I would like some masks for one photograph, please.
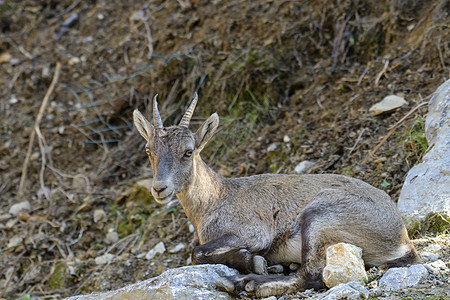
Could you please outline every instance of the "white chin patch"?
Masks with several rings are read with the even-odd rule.
[[[155,201],[159,204],[165,204],[169,203],[172,199],[173,197],[173,193],[168,196],[164,198],[158,198],[154,197]]]

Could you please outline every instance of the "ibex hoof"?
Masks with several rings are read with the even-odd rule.
[[[255,291],[255,281],[252,280],[248,282],[245,286],[245,291],[251,293]]]
[[[234,293],[235,291],[235,286],[233,282],[227,277],[220,277],[216,282],[216,286],[221,290],[225,291],[229,293]]]
[[[275,275],[264,276],[253,274],[246,275],[241,275],[226,277],[224,277],[224,283],[218,285],[219,288],[235,295],[243,294],[248,296],[265,297],[272,295],[280,295],[286,292],[294,292],[298,287],[296,284],[297,280],[293,276]]]
[[[263,256],[256,255],[253,257],[254,267],[254,271],[256,274],[263,275],[268,275],[267,267],[267,263]]]
[[[267,269],[268,273],[273,274],[280,274],[284,272],[284,267],[282,265],[278,264],[277,265],[273,265],[268,267]]]

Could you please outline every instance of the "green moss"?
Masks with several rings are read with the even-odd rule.
[[[429,213],[424,219],[419,222],[416,222],[409,226],[409,234],[411,238],[418,238],[422,236],[429,235],[435,236],[440,234],[449,233],[450,231],[450,222],[448,217],[438,213]]]
[[[51,290],[61,290],[65,289],[65,281],[66,265],[62,262],[58,262],[55,267],[54,271],[50,277],[48,282],[48,286],[49,286]]]
[[[414,122],[412,126],[408,128],[405,134],[405,153],[408,160],[415,164],[420,162],[423,156],[426,152],[428,148],[428,142],[425,135],[425,124],[423,116],[419,116]]]

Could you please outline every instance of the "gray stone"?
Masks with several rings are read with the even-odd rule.
[[[114,259],[114,255],[109,253],[106,253],[106,254],[99,256],[95,258],[95,263],[98,265],[102,265],[110,262]]]
[[[448,80],[437,89],[429,103],[429,112],[427,116],[425,126],[426,136],[430,146],[430,150],[425,154],[421,163],[413,167],[408,173],[401,191],[398,203],[398,207],[407,224],[409,227],[424,218],[430,213],[439,213],[445,215],[450,216],[450,137],[450,80]]]
[[[357,300],[369,297],[369,292],[361,283],[352,281],[347,283],[338,285],[332,288],[324,294],[317,295],[314,299],[331,300],[345,299],[350,300]]]
[[[109,231],[106,236],[105,239],[105,243],[108,244],[112,244],[116,243],[119,239],[119,236],[117,232],[113,231]]]
[[[404,98],[399,96],[394,95],[390,95],[383,98],[383,100],[373,105],[369,110],[373,115],[377,115],[382,113],[391,111],[404,105],[407,105],[408,103]]]
[[[294,169],[297,174],[302,174],[307,172],[315,163],[311,161],[302,161]]]
[[[394,268],[389,269],[382,277],[379,282],[380,287],[387,291],[394,291],[406,288],[415,286],[428,276],[428,271],[424,265],[419,264],[408,267]]]
[[[435,261],[429,264],[432,266],[432,267],[438,270],[446,270],[448,269],[445,263],[441,260],[436,260],[438,261]]]
[[[186,248],[186,245],[184,243],[180,243],[178,244],[174,247],[169,250],[169,253],[177,253]]]
[[[25,211],[27,212],[31,210],[31,206],[29,201],[22,201],[11,206],[9,210],[9,213],[13,215],[18,215],[20,212]]]
[[[216,282],[218,282],[222,276],[234,276],[239,273],[235,270],[222,265],[216,264],[214,265],[198,265],[179,268],[169,270],[156,277],[113,291],[101,293],[95,293],[87,295],[83,295],[67,298],[67,300],[105,300],[134,299],[132,300],[157,299],[196,299],[200,300],[219,299],[235,299],[227,293],[218,290]]]
[[[443,248],[438,244],[431,244],[427,246],[422,250],[427,251],[436,252],[441,250]]]
[[[156,255],[161,254],[163,254],[166,250],[165,246],[163,242],[160,242],[155,246],[146,254],[145,258],[148,260],[149,260],[153,259]]]
[[[429,252],[424,251],[419,253],[422,258],[426,261],[428,262],[432,262],[438,260],[438,255],[435,254],[430,252]]]

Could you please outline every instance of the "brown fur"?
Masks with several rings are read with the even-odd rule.
[[[241,178],[224,178],[216,173],[201,160],[200,152],[212,136],[218,125],[218,116],[214,113],[194,134],[184,127],[155,128],[140,113],[135,110],[135,124],[141,134],[147,140],[150,153],[150,159],[154,173],[153,194],[158,202],[167,203],[173,195],[177,197],[196,230],[201,245],[193,250],[193,263],[223,263],[244,273],[266,273],[263,257],[271,264],[283,264],[296,263],[301,265],[295,276],[271,275],[243,275],[226,279],[228,283],[223,285],[230,292],[244,291],[262,297],[311,288],[323,288],[322,271],[325,265],[325,252],[327,247],[338,242],[347,242],[362,248],[364,261],[368,265],[406,265],[420,261],[406,231],[395,204],[386,193],[358,179],[333,174],[309,175],[289,175],[267,174]],[[190,150],[194,151],[191,156],[187,156]]]

